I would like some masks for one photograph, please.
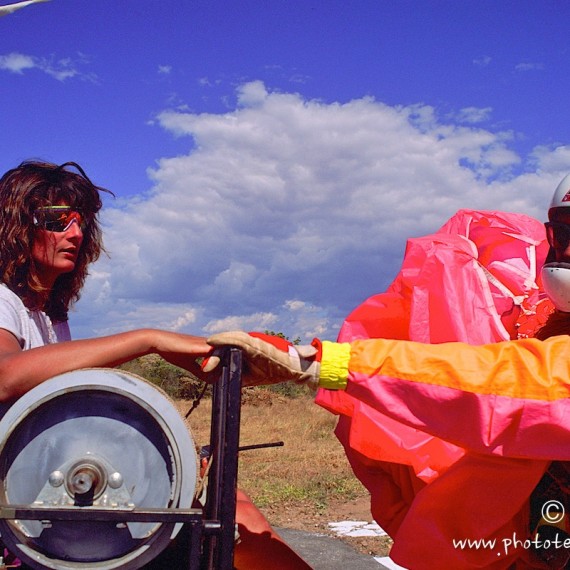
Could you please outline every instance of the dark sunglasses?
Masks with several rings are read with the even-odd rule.
[[[545,224],[547,239],[550,246],[555,249],[566,249],[570,243],[570,225],[559,222],[546,222]]]
[[[86,228],[86,224],[82,215],[68,206],[47,206],[35,209],[33,220],[36,227],[49,231],[56,232],[64,232],[68,230],[75,221],[82,231]]]

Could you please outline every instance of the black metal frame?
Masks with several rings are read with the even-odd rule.
[[[221,378],[213,385],[213,397],[210,442],[213,462],[209,474],[205,509],[153,508],[136,508],[132,510],[117,510],[89,507],[67,507],[63,508],[37,507],[26,505],[0,505],[0,519],[130,522],[150,522],[183,523],[183,527],[176,539],[177,568],[193,570],[229,570],[233,568],[239,439],[241,400],[241,350],[230,348],[223,350],[221,361]],[[150,565],[160,560],[160,555]]]

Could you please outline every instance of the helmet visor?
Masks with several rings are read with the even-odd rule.
[[[564,250],[567,248],[570,243],[570,225],[559,222],[547,222],[545,224],[547,240],[550,246],[555,249]]]

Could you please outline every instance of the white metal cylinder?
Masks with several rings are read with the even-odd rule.
[[[89,507],[94,506],[114,509],[137,508],[187,508],[191,506],[197,479],[197,461],[194,441],[184,421],[169,398],[161,391],[138,376],[115,369],[87,369],[60,375],[37,386],[13,404],[0,421],[0,501],[4,504]],[[180,523],[129,522],[125,524],[106,522],[26,521],[0,521],[2,539],[11,551],[33,568],[77,570],[91,568],[102,570],[140,568],[160,553],[180,529]]]

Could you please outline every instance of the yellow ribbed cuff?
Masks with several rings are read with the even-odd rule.
[[[336,343],[328,341],[322,341],[322,355],[320,372],[319,387],[329,389],[337,390],[346,388],[348,373],[348,367],[350,358],[351,346],[349,343]]]

